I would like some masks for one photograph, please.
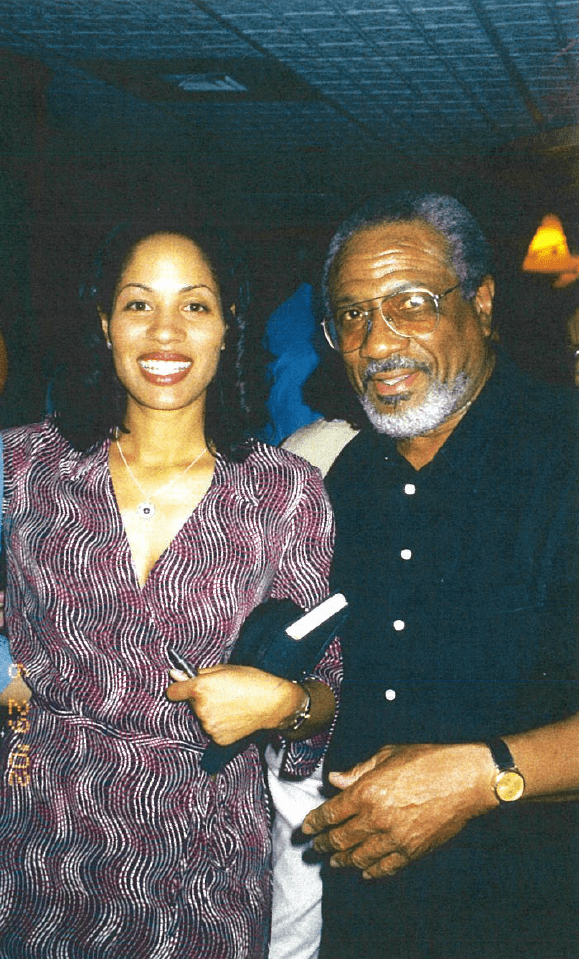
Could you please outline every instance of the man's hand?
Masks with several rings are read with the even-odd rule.
[[[330,782],[343,791],[307,815],[302,828],[305,834],[317,834],[313,844],[317,851],[331,853],[331,866],[351,866],[361,870],[364,878],[378,878],[392,875],[412,861],[435,849],[456,835],[470,819],[491,809],[497,804],[491,787],[494,765],[488,749],[484,744],[450,745],[420,745],[386,746],[369,760],[354,767],[346,773],[330,773]]]

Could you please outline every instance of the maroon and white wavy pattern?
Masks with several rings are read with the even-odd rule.
[[[218,460],[211,488],[140,589],[110,482],[106,445],[88,457],[73,452],[50,423],[5,432],[5,525],[8,574],[7,617],[14,657],[25,666],[34,694],[29,730],[19,738],[29,744],[29,786],[8,786],[8,753],[18,748],[18,736],[4,743],[0,830],[0,956],[4,959],[260,959],[266,954],[270,892],[269,816],[259,756],[253,745],[213,780],[198,768],[206,738],[186,705],[169,703],[163,695],[168,679],[167,648],[171,643],[198,665],[210,665],[226,659],[245,616],[266,597],[290,597],[306,608],[326,596],[333,527],[321,480],[307,464],[284,451],[260,445],[243,465]],[[312,743],[293,747],[305,773],[314,767],[326,742],[320,736]],[[334,643],[316,673],[335,688],[340,669],[339,650]]]

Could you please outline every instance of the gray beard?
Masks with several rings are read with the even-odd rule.
[[[452,383],[442,383],[437,380],[431,382],[420,407],[416,409],[405,410],[404,405],[410,394],[403,394],[378,398],[377,403],[390,408],[388,412],[381,413],[365,393],[358,397],[369,420],[377,431],[397,439],[411,438],[425,434],[435,429],[465,404],[471,388],[471,379],[463,373],[459,373]],[[367,375],[374,375],[378,372],[388,372],[401,369],[430,369],[422,364],[408,363],[394,356],[384,363],[375,362],[368,365]]]

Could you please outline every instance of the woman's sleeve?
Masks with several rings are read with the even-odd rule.
[[[271,598],[289,598],[307,610],[328,596],[329,588],[329,577],[334,537],[334,520],[328,497],[320,474],[316,471],[311,473],[304,487],[302,496],[293,516],[283,557],[273,583]],[[284,775],[294,778],[310,775],[323,757],[333,728],[333,722],[331,727],[309,739],[288,743],[283,768]],[[340,685],[342,677],[342,660],[339,639],[334,639],[309,675],[331,687],[338,703]]]

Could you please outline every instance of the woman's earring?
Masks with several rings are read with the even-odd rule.
[[[109,340],[107,340],[106,343],[108,350],[112,350],[112,342]]]

